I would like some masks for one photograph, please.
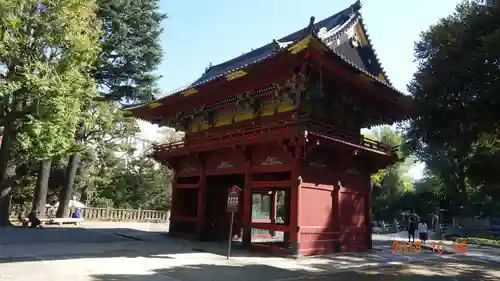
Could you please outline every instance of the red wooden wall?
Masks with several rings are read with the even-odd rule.
[[[303,180],[301,188],[300,209],[300,235],[299,242],[301,255],[311,255],[332,253],[338,251],[362,251],[367,249],[366,236],[371,234],[371,228],[368,223],[370,211],[370,192],[369,175],[353,174],[315,163],[311,164],[303,160],[299,165],[299,173]]]

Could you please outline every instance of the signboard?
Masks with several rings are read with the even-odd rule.
[[[227,207],[227,211],[230,212],[238,212],[239,210],[239,192],[235,191],[230,191],[228,195]]]
[[[234,221],[234,213],[239,211],[239,192],[241,189],[237,186],[235,185],[234,184],[228,194],[227,211],[231,213],[231,218],[230,222],[228,248],[227,259],[229,259],[231,252],[232,232]]]

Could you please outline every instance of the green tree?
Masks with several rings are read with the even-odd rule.
[[[102,22],[103,35],[101,39],[102,49],[95,64],[93,76],[99,85],[101,90],[100,100],[110,100],[134,102],[151,100],[156,91],[156,82],[160,78],[152,73],[162,60],[162,50],[160,42],[161,28],[161,22],[166,16],[159,12],[159,0],[132,1],[128,0],[97,0],[98,8],[97,13]],[[71,196],[82,154],[75,154],[70,157],[67,168],[65,183],[61,190],[59,207],[57,213],[59,217],[66,216],[68,211],[67,204]],[[81,132],[74,137],[83,147],[87,141],[88,129],[89,123],[82,120]]]
[[[498,62],[500,55],[500,9],[498,1],[465,1],[457,6],[455,13],[441,20],[423,33],[414,48],[419,66],[408,88],[414,98],[414,112],[416,116],[409,125],[407,137],[412,149],[419,158],[427,164],[428,168],[442,180],[446,187],[448,194],[457,207],[463,206],[468,211],[470,183],[468,176],[468,169],[473,160],[477,145],[482,135],[493,133],[499,124],[500,118],[499,112],[500,100],[498,93],[500,89],[500,70]]]
[[[90,0],[49,0],[41,2],[33,0],[17,1],[0,0],[0,66],[2,73],[0,80],[1,124],[3,128],[2,143],[0,149],[0,225],[9,225],[8,213],[13,186],[18,176],[26,174],[26,169],[33,161],[49,159],[54,156],[66,153],[73,148],[73,136],[80,114],[80,108],[93,97],[95,87],[90,71],[98,51],[100,31],[94,26],[98,20],[95,14],[95,2]]]
[[[381,170],[372,176],[372,180],[374,185],[373,196],[373,212],[376,218],[389,219],[396,217],[404,208],[399,204],[402,195],[406,192],[410,192],[413,190],[412,179],[409,171],[414,162],[414,158],[409,156],[404,147],[403,135],[394,130],[389,126],[382,126],[384,127],[375,128],[367,133],[368,137],[374,138],[380,142],[394,147],[398,147],[398,155],[399,161],[395,164],[385,169]],[[407,205],[407,209],[412,208]]]

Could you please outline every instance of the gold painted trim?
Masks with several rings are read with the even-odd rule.
[[[183,92],[182,95],[187,96],[195,94],[199,93],[198,92],[198,90],[193,88],[194,89],[189,89]]]
[[[231,116],[229,117],[222,118],[218,120],[217,120],[214,126],[215,127],[217,127],[231,124],[232,122],[233,117]]]
[[[293,110],[297,107],[293,106],[295,105],[283,104],[279,106],[277,110],[281,113],[281,112],[285,112]]]
[[[373,78],[363,73],[364,74],[361,74],[359,75],[362,80],[366,82],[373,82],[374,80]]]
[[[228,161],[224,161],[222,162],[215,168],[219,169],[223,169],[234,168],[234,166],[230,163]]]
[[[235,116],[235,122],[238,122],[251,119],[255,117],[253,113],[246,113],[242,114],[239,114]]]
[[[260,163],[260,166],[265,166],[278,165],[282,165],[283,163],[283,162],[279,160],[275,157],[271,156],[268,156],[264,161]]]
[[[225,76],[228,81],[230,81],[244,76],[247,75],[247,72],[242,70],[241,70],[234,72],[230,73]]]
[[[326,46],[316,38],[315,37],[313,41],[312,39],[312,46],[317,50],[321,52],[325,52],[328,51],[328,47]]]
[[[273,105],[272,107],[268,107],[264,109],[261,115],[262,116],[269,116],[275,114],[275,108]]]
[[[123,112],[123,116],[132,116],[132,114],[133,116],[132,111],[128,110],[124,110]]]
[[[387,82],[385,76],[384,77],[383,73],[379,73],[378,78],[380,80],[384,82]]]
[[[192,172],[197,171],[197,168],[193,167],[189,167],[191,166],[184,168],[180,171],[183,172]]]
[[[312,37],[313,36],[309,35],[295,44],[288,48],[288,52],[289,50],[291,54],[296,54],[306,49],[307,49],[308,46],[310,41],[311,41]]]
[[[156,108],[162,105],[160,104],[162,103],[157,102],[154,102],[148,105],[150,106],[148,107],[152,108]]]
[[[363,29],[361,25],[362,24],[358,22],[356,26],[356,33],[358,34],[359,40],[362,46],[368,45],[368,41],[363,31]]]
[[[199,128],[200,131],[203,130],[209,129],[210,128],[209,124],[205,123],[202,123]]]

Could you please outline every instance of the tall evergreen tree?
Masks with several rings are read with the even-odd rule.
[[[100,87],[102,100],[115,100],[123,102],[137,102],[151,100],[156,90],[156,82],[160,78],[152,73],[161,62],[162,52],[160,37],[162,31],[161,22],[167,16],[159,12],[159,0],[143,0],[139,1],[125,0],[98,0],[98,15],[101,19],[104,32],[101,40],[102,50],[96,63],[93,75]],[[66,173],[66,180],[60,194],[60,203],[57,213],[58,217],[66,216],[68,212],[68,204],[72,195],[72,191],[76,175],[81,158],[81,154],[75,154],[70,157]],[[79,132],[75,136],[76,142],[84,145],[86,140],[86,122],[82,120]]]

